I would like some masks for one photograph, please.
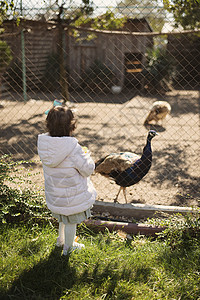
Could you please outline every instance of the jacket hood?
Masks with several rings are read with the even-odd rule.
[[[66,157],[70,155],[70,154],[74,149],[78,143],[77,139],[73,137],[52,137],[47,133],[43,134],[38,135],[38,145],[37,143],[38,149],[38,153],[43,164],[49,167],[55,167],[61,163]]]

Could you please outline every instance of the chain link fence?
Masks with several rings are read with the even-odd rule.
[[[200,132],[199,128],[200,76],[200,38],[197,30],[184,30],[180,27],[174,28],[173,16],[161,6],[145,3],[133,4],[125,2],[95,3],[89,22],[76,23],[77,16],[85,9],[90,9],[86,4],[75,2],[69,4],[56,2],[21,2],[14,7],[16,13],[3,23],[4,32],[0,37],[1,48],[0,89],[1,138],[0,147],[0,154],[12,154],[12,158],[31,161],[31,168],[22,170],[26,176],[28,171],[33,173],[32,182],[37,187],[43,187],[43,174],[37,151],[37,135],[45,131],[45,111],[52,107],[54,99],[58,99],[75,111],[78,119],[78,126],[75,134],[81,145],[88,147],[95,161],[110,153],[128,151],[141,155],[149,129],[154,129],[160,134],[152,141],[153,157],[152,168],[144,179],[136,185],[128,187],[127,201],[140,203],[187,206],[199,206],[199,166]],[[112,181],[93,173],[92,178],[98,194],[97,200],[113,201],[119,187]],[[165,101],[171,106],[171,112],[162,120],[158,120],[154,117],[147,119],[155,101]],[[122,194],[118,201],[124,203]]]

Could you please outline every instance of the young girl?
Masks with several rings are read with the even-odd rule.
[[[86,246],[80,244],[75,241],[76,231],[76,226],[83,221],[91,216],[90,209],[95,201],[96,196],[96,192],[89,177],[93,173],[95,166],[94,162],[91,158],[88,151],[84,151],[82,147],[79,144],[76,138],[72,137],[72,134],[76,126],[76,122],[72,111],[61,106],[54,106],[48,113],[46,120],[46,122],[48,133],[38,135],[38,153],[42,162],[45,182],[45,193],[47,206],[51,211],[53,216],[59,220],[59,235],[57,239],[57,246],[63,246],[63,254],[66,255],[76,249],[80,249]]]

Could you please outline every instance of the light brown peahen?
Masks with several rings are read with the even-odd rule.
[[[152,121],[157,124],[159,121],[163,122],[163,121],[169,113],[170,115],[171,110],[171,106],[168,102],[164,101],[158,101],[154,102],[150,111],[144,122],[144,125],[148,125],[152,123]]]

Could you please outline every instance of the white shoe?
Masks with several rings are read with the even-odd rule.
[[[57,239],[56,245],[57,247],[61,247],[64,246],[64,239],[61,239],[59,236]],[[78,237],[79,236],[75,236],[74,242],[73,243],[73,247],[75,242],[76,243],[77,243]]]
[[[69,249],[63,249],[63,253],[62,253],[64,256],[69,255],[72,251],[72,247],[67,248]]]
[[[80,249],[85,248],[85,245],[77,242],[74,242],[73,245],[74,250],[77,250],[75,249],[80,250],[82,250]]]
[[[84,248],[85,248],[85,245],[80,243],[74,242],[72,247],[66,248],[68,249],[63,249],[63,255],[67,255],[71,253],[76,250],[79,251]]]

